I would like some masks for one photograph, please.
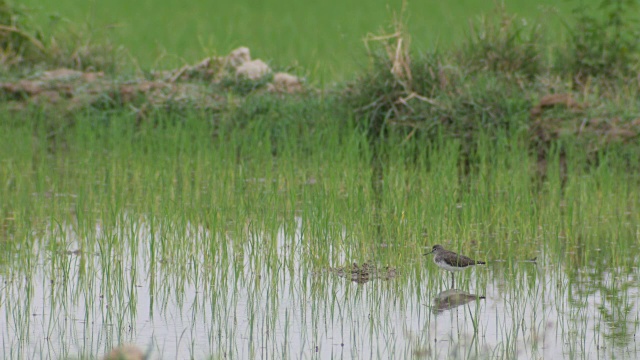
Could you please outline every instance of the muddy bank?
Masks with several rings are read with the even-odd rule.
[[[142,115],[150,109],[181,108],[221,110],[231,101],[237,103],[245,96],[251,93],[267,93],[283,95],[299,94],[309,90],[300,77],[284,72],[276,72],[266,63],[259,59],[251,59],[250,50],[244,46],[223,57],[208,57],[198,63],[167,71],[152,72],[144,77],[122,80],[112,76],[108,76],[103,72],[86,72],[63,68],[40,72],[24,78],[0,83],[0,95],[10,109],[18,111],[35,105],[69,114],[88,108],[130,108]],[[231,92],[241,94],[232,99],[227,95]]]

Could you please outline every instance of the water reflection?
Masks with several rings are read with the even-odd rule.
[[[485,299],[485,297],[465,292],[465,291],[454,289],[450,289],[439,293],[434,297],[432,304],[432,309],[434,313],[439,314],[443,312],[469,303],[476,300]]]

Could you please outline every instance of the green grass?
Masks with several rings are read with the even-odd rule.
[[[38,22],[48,30],[48,14],[58,14],[91,39],[110,39],[117,45],[123,45],[143,69],[174,67],[187,63],[193,63],[202,58],[214,54],[224,54],[238,46],[248,46],[252,51],[252,55],[284,66],[301,65],[300,71],[307,74],[314,82],[329,83],[336,80],[351,79],[362,65],[366,54],[362,39],[369,33],[374,33],[389,22],[392,13],[400,11],[402,1],[335,1],[307,3],[292,1],[272,0],[260,3],[248,1],[232,2],[183,2],[175,0],[133,2],[118,0],[108,2],[94,1],[62,0],[54,3],[30,0],[23,3],[39,10]],[[470,29],[469,20],[492,11],[496,4],[486,1],[466,0],[462,2],[448,3],[437,1],[414,1],[408,3],[409,32],[415,49],[447,48],[463,39]],[[538,1],[520,1],[505,1],[507,11],[525,18],[527,22],[543,21],[548,28],[547,36],[555,42],[561,43],[564,35],[560,19],[566,18],[575,4],[570,2]]]

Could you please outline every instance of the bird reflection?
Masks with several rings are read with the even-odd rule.
[[[432,308],[435,313],[439,314],[443,312],[479,299],[485,299],[485,296],[480,296],[473,294],[468,293],[461,290],[454,289],[450,289],[437,294],[433,300],[433,304]]]

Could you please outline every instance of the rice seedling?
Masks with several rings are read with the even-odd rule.
[[[536,157],[529,150],[526,138],[505,134],[480,136],[469,164],[460,139],[417,136],[413,142],[393,135],[380,148],[382,169],[372,170],[372,153],[367,136],[338,118],[307,114],[314,122],[293,122],[300,109],[293,106],[273,109],[241,126],[202,122],[199,114],[158,116],[156,121],[136,124],[127,113],[113,114],[100,123],[82,115],[55,143],[35,119],[19,122],[5,116],[0,137],[0,227],[3,249],[0,329],[4,357],[91,357],[132,341],[162,357],[398,357],[505,358],[548,357],[589,358],[594,350],[606,357],[635,352],[631,335],[638,329],[637,249],[640,198],[637,175],[627,169],[638,164],[637,155],[614,150],[600,153],[596,164],[569,141],[562,143],[567,169],[561,176],[559,155],[552,150],[545,179],[540,183],[535,172]],[[437,243],[487,261],[486,267],[458,275],[456,287],[476,296],[467,304],[436,312],[435,299],[448,288],[448,278],[420,254]],[[394,272],[388,278],[374,272],[361,284],[335,275],[337,270],[366,269]]]

